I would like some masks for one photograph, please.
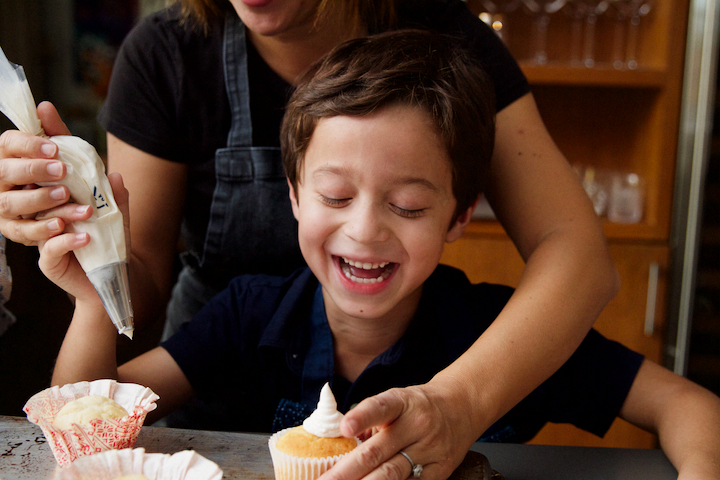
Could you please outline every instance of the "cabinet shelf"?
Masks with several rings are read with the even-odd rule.
[[[603,221],[603,226],[605,234],[608,240],[631,241],[663,241],[666,237],[665,232],[660,231],[657,227],[646,223],[628,224],[620,224],[607,221]],[[477,235],[492,237],[508,237],[502,226],[498,221],[489,219],[485,220],[473,219],[466,229],[466,234],[470,236]]]
[[[532,85],[559,85],[605,87],[640,88],[662,89],[667,81],[667,74],[665,70],[645,68],[636,70],[618,70],[609,65],[602,65],[591,68],[579,67],[573,67],[564,63],[560,63],[544,65],[537,65],[527,62],[520,62],[521,68]]]

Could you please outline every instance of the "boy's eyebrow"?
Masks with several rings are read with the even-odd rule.
[[[392,185],[410,185],[417,184],[434,192],[436,192],[440,189],[433,183],[426,178],[409,176],[393,179]],[[343,175],[348,173],[347,168],[329,165],[325,165],[316,169],[312,174],[313,178],[327,174]]]
[[[412,185],[416,184],[426,188],[434,192],[438,192],[438,187],[427,179],[418,177],[407,176],[405,177],[399,178],[392,182],[395,185]]]

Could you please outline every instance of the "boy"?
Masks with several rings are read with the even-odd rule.
[[[117,368],[115,358],[115,331],[93,289],[69,252],[88,243],[87,235],[60,235],[41,245],[40,265],[47,276],[76,297],[76,312],[57,361],[52,383],[61,384],[98,378],[115,378],[148,386],[160,396],[155,417],[168,413],[195,395],[216,405],[218,428],[265,432],[297,424],[314,408],[321,385],[330,380],[341,410],[388,389],[426,383],[470,346],[488,328],[513,291],[498,285],[471,285],[460,271],[438,265],[444,243],[456,240],[468,225],[486,174],[494,139],[492,92],[480,67],[450,39],[412,31],[354,40],[338,48],[308,74],[288,105],[282,132],[284,159],[301,250],[309,266],[284,279],[262,275],[238,277],[182,330],[159,347]],[[656,432],[679,473],[697,478],[720,478],[720,399],[592,331],[572,358],[559,371],[489,428],[470,432],[472,438],[493,441],[526,441],[548,421],[564,421],[602,435],[617,415]],[[456,449],[451,460],[441,459],[442,445],[433,445],[434,452],[422,451],[417,444],[397,445],[378,474],[408,476],[410,464],[397,452],[402,451],[425,467],[423,479],[443,478],[462,460],[462,449]],[[336,478],[355,478],[385,461],[371,437],[327,475]],[[125,190],[117,187],[119,205],[127,199]],[[380,435],[392,423],[376,423]],[[437,418],[423,419],[426,424],[440,423]]]

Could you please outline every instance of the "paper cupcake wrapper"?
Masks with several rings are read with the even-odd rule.
[[[144,448],[112,450],[80,458],[67,467],[56,469],[53,480],[112,480],[119,477],[129,475],[143,475],[154,480],[222,480],[223,472],[217,464],[190,450],[183,451],[172,454],[152,453],[145,453]]]
[[[294,456],[277,450],[276,443],[281,436],[293,428],[287,428],[272,435],[269,440],[269,446],[276,480],[314,480],[328,470],[347,454],[329,457],[319,458],[306,458]]]
[[[29,399],[23,408],[29,421],[38,425],[43,432],[59,465],[67,466],[80,456],[88,455],[111,449],[133,448],[147,413],[157,408],[155,402],[159,397],[148,388],[135,384],[119,383],[114,380],[98,380],[91,382],[81,382],[60,387],[55,386],[38,393]],[[55,428],[52,424],[59,410],[66,404],[78,398],[90,395],[98,395],[113,399],[128,411],[129,415],[119,419],[100,419],[91,421],[89,426],[74,424],[71,429],[63,430]]]

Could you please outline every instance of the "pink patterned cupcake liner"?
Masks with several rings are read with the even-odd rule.
[[[91,382],[81,382],[60,387],[54,386],[38,393],[29,399],[23,409],[26,413],[29,421],[38,425],[43,432],[59,465],[67,466],[79,457],[113,449],[133,448],[147,414],[156,408],[155,402],[159,397],[148,388],[136,384],[120,383],[113,380],[98,380]],[[130,415],[117,419],[102,419],[92,420],[88,426],[73,424],[71,429],[64,430],[56,428],[52,424],[59,410],[66,404],[81,397],[91,395],[99,395],[112,399],[124,408]]]

